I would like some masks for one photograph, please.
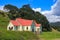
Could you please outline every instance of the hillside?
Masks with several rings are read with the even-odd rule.
[[[51,27],[58,31],[60,31],[60,22],[56,22],[54,23],[50,23]]]
[[[2,17],[4,16],[0,14],[0,30],[5,30],[9,22],[9,18],[7,17]]]
[[[4,32],[0,31],[0,40],[38,40],[39,39],[38,36],[31,32],[24,32],[12,31],[2,31]]]
[[[60,22],[53,22],[55,23],[51,23],[51,25],[56,26],[60,26]]]
[[[9,22],[9,20],[8,16],[4,16],[0,14],[0,40],[39,40],[39,37],[40,37],[40,38],[44,40],[44,39],[49,40],[55,39],[54,40],[56,39],[54,38],[60,38],[60,33],[58,32],[44,32],[40,35],[39,36],[38,38],[38,36],[35,34],[31,32],[26,32],[22,31],[24,32],[14,31],[7,31],[6,29]],[[49,34],[50,34],[50,35],[49,36]]]
[[[31,32],[25,32],[13,31],[7,31],[7,26],[9,22],[9,20],[8,16],[5,16],[4,18],[4,16],[0,14],[0,40],[38,40],[39,39],[38,36]]]

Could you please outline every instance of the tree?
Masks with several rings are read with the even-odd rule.
[[[7,5],[6,6],[5,4],[4,9],[12,11],[10,10],[18,10],[18,8],[17,7],[10,4]]]
[[[8,15],[10,19],[15,19],[18,12],[18,8],[15,6],[9,4],[4,6],[4,10],[7,10],[9,13]],[[8,10],[9,10],[10,11],[8,11]]]
[[[25,5],[23,5],[22,8],[19,9],[19,13],[20,17],[28,19],[33,19],[33,16],[34,12],[31,8],[29,4]]]
[[[35,12],[35,19],[37,23],[41,23],[43,28],[43,31],[51,31],[52,30],[46,17],[39,12]]]

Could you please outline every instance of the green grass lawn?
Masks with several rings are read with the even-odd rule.
[[[39,36],[40,38],[44,40],[52,40],[59,39],[60,37],[60,32],[44,32],[40,35]]]
[[[40,38],[38,36],[31,32],[26,32],[22,31],[24,32],[16,31],[0,31],[0,40],[38,40]]]

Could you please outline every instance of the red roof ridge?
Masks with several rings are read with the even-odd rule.
[[[31,20],[20,18],[15,19],[22,25],[25,26],[31,26],[32,25],[32,21],[34,20]]]
[[[11,23],[16,26],[19,26],[19,23],[15,20],[10,20]]]
[[[34,20],[35,25],[36,27],[40,27],[41,25],[42,24],[38,23]]]
[[[34,22],[36,27],[40,27],[41,25],[41,24],[36,22],[35,20],[31,20],[20,18],[16,18],[16,20],[11,20],[9,21],[13,23],[13,25],[19,26],[17,25],[27,26],[31,26],[32,24],[32,22]]]

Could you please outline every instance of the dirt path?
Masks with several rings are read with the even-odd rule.
[[[59,32],[53,28],[52,29],[53,32]]]

